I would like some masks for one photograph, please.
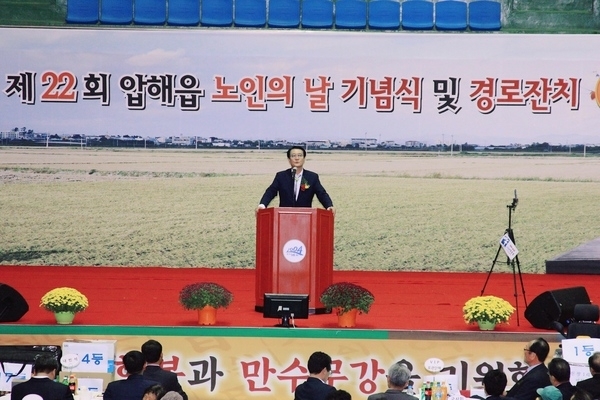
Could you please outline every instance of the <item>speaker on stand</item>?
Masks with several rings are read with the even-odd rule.
[[[588,294],[585,287],[574,287],[543,292],[532,301],[525,310],[525,318],[530,322],[533,327],[540,329],[556,330],[556,321],[566,328],[573,320],[575,304],[591,304]]]
[[[23,315],[29,311],[29,307],[22,295],[13,288],[6,284],[0,283],[0,322],[17,322]]]

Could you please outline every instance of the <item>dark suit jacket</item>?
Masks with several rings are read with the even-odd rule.
[[[414,396],[404,393],[400,390],[394,389],[389,389],[385,391],[387,392],[378,393],[368,396],[367,400],[416,400],[418,399]]]
[[[335,387],[329,385],[322,382],[319,378],[309,377],[306,381],[298,386],[295,391],[294,398],[296,400],[322,400],[326,399],[327,395],[332,392],[336,391]]]
[[[326,209],[334,205],[323,186],[321,185],[318,174],[304,169],[302,175],[302,183],[306,182],[308,187],[304,190],[300,189],[297,200],[294,197],[294,178],[290,169],[285,170],[277,173],[272,183],[266,190],[259,203],[268,206],[270,202],[274,199],[276,195],[279,195],[279,207],[312,207],[313,197],[316,195],[322,206]]]
[[[45,400],[73,400],[73,396],[70,391],[68,386],[54,381],[46,377],[44,378],[38,378],[32,377],[30,380],[16,385],[12,388],[11,396],[11,400],[22,400],[26,395],[33,394],[39,395]]]
[[[160,366],[154,365],[148,365],[143,374],[144,378],[155,381],[159,382],[166,392],[171,391],[177,392],[182,395],[183,399],[185,400],[189,399],[187,395],[183,390],[180,384],[176,373],[164,370]]]
[[[538,388],[542,388],[551,385],[548,374],[548,369],[544,364],[540,364],[523,376],[507,393],[507,397],[512,397],[516,400],[535,400],[538,395],[536,391]]]
[[[575,386],[573,386],[570,382],[566,382],[557,386],[562,395],[563,400],[570,400],[572,396],[576,390]]]
[[[103,396],[103,400],[142,400],[144,392],[147,388],[159,383],[155,381],[146,379],[140,374],[130,375],[127,379],[114,381],[108,384]]]
[[[576,385],[576,387],[581,389],[587,392],[591,395],[593,399],[600,399],[600,374],[596,374],[590,378],[580,381]]]

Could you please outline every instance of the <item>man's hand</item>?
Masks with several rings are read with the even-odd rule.
[[[266,205],[260,204],[259,204],[256,209],[255,212],[257,213],[259,210],[267,208],[264,206]]]
[[[332,212],[335,217],[335,209],[332,205],[331,207],[328,207],[327,210]]]

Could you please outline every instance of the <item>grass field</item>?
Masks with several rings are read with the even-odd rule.
[[[152,150],[115,150],[44,148],[0,148],[0,207],[2,211],[0,264],[56,265],[191,266],[254,268],[255,224],[254,211],[259,199],[277,171],[289,167],[283,151]],[[335,268],[369,270],[488,271],[498,248],[498,242],[508,225],[508,206],[512,201],[514,189],[518,190],[519,202],[512,218],[522,272],[545,272],[545,261],[599,236],[598,200],[600,196],[600,158],[541,156],[502,156],[384,153],[358,152],[310,152],[305,167],[319,173],[336,206],[335,237]],[[495,271],[510,272],[502,253]]]

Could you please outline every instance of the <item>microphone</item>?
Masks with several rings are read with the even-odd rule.
[[[292,178],[295,178],[296,172],[296,168],[292,168],[291,170],[291,174]]]

